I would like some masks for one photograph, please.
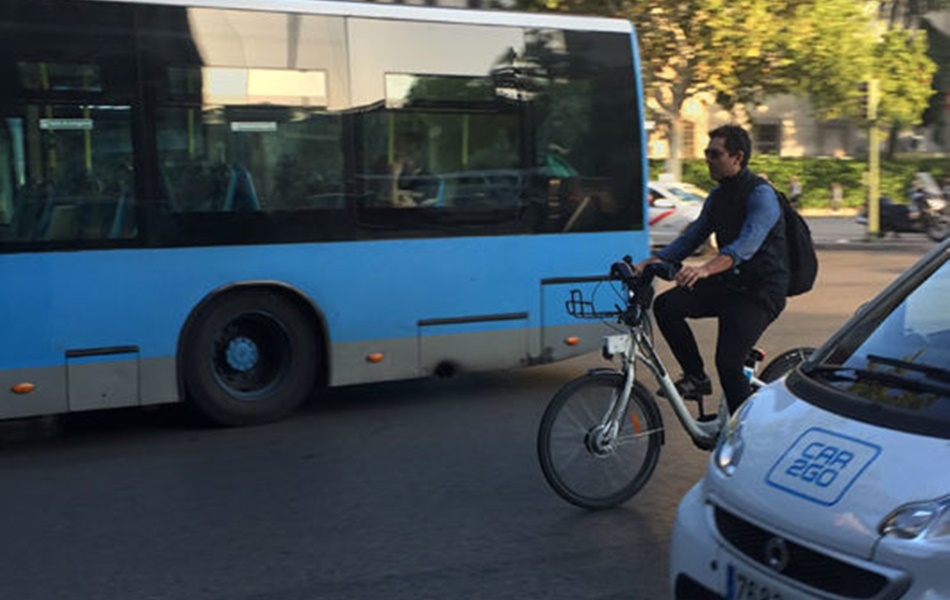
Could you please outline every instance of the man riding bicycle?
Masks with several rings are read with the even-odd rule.
[[[720,253],[699,266],[684,266],[676,276],[676,287],[658,296],[654,303],[655,320],[684,373],[675,385],[683,397],[698,400],[712,393],[712,386],[687,318],[718,318],[718,330],[715,360],[718,374],[730,412],[734,413],[751,392],[750,384],[743,371],[743,363],[762,333],[785,307],[789,276],[784,222],[780,202],[772,186],[748,170],[752,143],[747,132],[735,124],[712,129],[705,157],[710,176],[720,184],[709,193],[700,215],[677,239],[654,255],[634,266],[640,273],[648,263],[663,261],[681,262],[714,233]]]

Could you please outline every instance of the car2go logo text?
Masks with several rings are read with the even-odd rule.
[[[769,485],[820,504],[834,505],[881,452],[881,448],[876,445],[819,428],[811,428],[802,434],[785,452],[769,471],[766,480]]]

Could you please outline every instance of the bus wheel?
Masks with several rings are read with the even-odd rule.
[[[318,350],[313,322],[291,298],[269,290],[248,290],[227,294],[200,310],[185,340],[182,364],[187,398],[202,414],[217,424],[229,426],[251,425],[278,420],[295,410],[313,393],[318,380]]]

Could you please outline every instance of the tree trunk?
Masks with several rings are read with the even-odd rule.
[[[666,161],[665,168],[665,172],[675,181],[682,181],[682,162],[681,155],[684,129],[682,119],[678,113],[670,119],[669,142],[669,155]]]
[[[897,146],[899,130],[897,126],[891,126],[888,133],[885,155],[886,160],[893,160],[895,154],[897,150]]]

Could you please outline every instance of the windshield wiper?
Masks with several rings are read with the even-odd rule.
[[[935,366],[922,363],[916,363],[899,359],[871,354],[867,354],[866,359],[870,362],[874,362],[922,373],[927,377],[933,379],[943,382],[950,383],[950,370]]]
[[[834,364],[819,364],[811,367],[807,370],[808,375],[821,374],[829,379],[855,382],[866,381],[878,383],[891,387],[922,393],[932,393],[946,396],[950,394],[950,386],[935,384],[898,374]]]

